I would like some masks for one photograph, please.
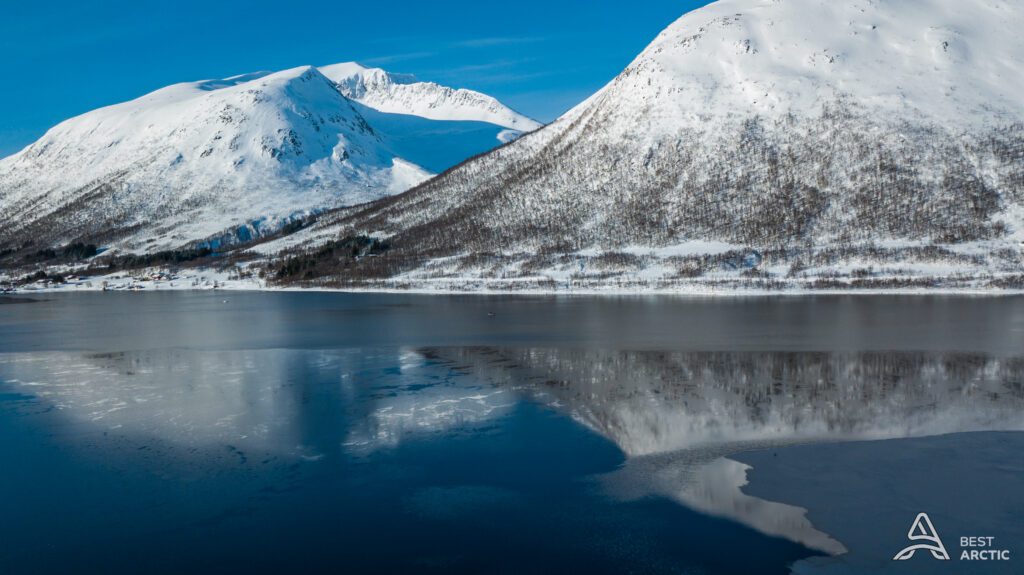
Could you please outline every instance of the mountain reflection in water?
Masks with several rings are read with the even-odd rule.
[[[340,451],[354,457],[397,447],[409,438],[472,429],[504,416],[525,400],[564,414],[616,444],[628,458],[620,469],[597,479],[611,495],[630,501],[652,496],[669,498],[703,513],[730,518],[769,535],[780,536],[825,553],[842,553],[844,546],[808,523],[804,510],[747,496],[742,491],[748,467],[723,457],[746,449],[800,442],[905,437],[977,430],[1024,430],[1024,358],[968,353],[918,352],[663,352],[494,346],[469,347],[320,350],[165,350],[93,354],[54,352],[0,355],[0,379],[48,404],[74,427],[213,451],[227,445],[236,456],[279,456],[310,461]]]
[[[967,431],[1024,429],[1024,359],[998,358],[978,354],[898,352],[844,353],[743,352],[685,353],[477,347],[425,350],[427,356],[442,358],[463,372],[499,388],[510,389],[565,413],[613,442],[630,457],[622,469],[603,478],[610,492],[630,501],[653,495],[670,498],[698,511],[735,520],[766,534],[785,538],[833,555],[845,552],[843,545],[809,523],[803,509],[751,497],[742,492],[749,467],[723,456],[748,449],[810,441],[897,438]]]
[[[1024,428],[1024,358],[992,357],[979,354],[904,352],[820,353],[772,352],[693,352],[679,353],[532,348],[512,349],[480,347],[426,350],[427,355],[443,358],[458,369],[492,385],[515,390],[567,413],[614,442],[630,457],[739,442],[779,440],[876,439],[992,429]]]

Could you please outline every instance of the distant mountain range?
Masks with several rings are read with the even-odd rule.
[[[371,235],[388,238],[388,265],[372,259],[341,268],[305,262],[318,282],[342,285],[352,282],[397,287],[516,289],[534,287],[659,287],[689,285],[712,287],[951,287],[1024,286],[1021,243],[1024,239],[1024,35],[1024,6],[1000,1],[916,0],[722,0],[688,14],[670,26],[604,89],[546,128],[429,181],[406,194],[323,219],[308,234],[313,245],[329,237]]]
[[[306,67],[174,85],[126,103],[100,109],[62,123],[19,154],[0,161],[0,242],[40,247],[86,240],[126,252],[148,252],[204,241],[216,246],[244,242],[274,231],[294,219],[336,207],[365,202],[403,191],[472,156],[541,126],[480,92],[453,89],[349,63],[320,68]]]
[[[412,75],[392,74],[378,68],[367,68],[352,62],[318,68],[320,72],[337,84],[341,92],[348,98],[380,112],[416,116],[432,120],[447,121],[475,121],[504,127],[515,132],[527,132],[539,129],[542,125],[510,109],[494,98],[471,90],[450,88],[429,82],[420,82]]]
[[[687,14],[669,27],[606,87],[552,124],[431,178],[456,158],[435,158],[449,133],[424,122],[478,122],[489,144],[459,149],[458,157],[539,126],[486,96],[424,83],[351,64],[179,86],[63,124],[18,156],[0,164],[0,191],[8,236],[68,242],[84,230],[114,228],[157,245],[174,245],[271,213],[280,218],[336,203],[339,208],[296,218],[297,224],[238,252],[267,277],[286,284],[346,287],[448,289],[623,289],[1024,288],[1024,34],[1024,6],[1000,0],[722,0]],[[38,221],[61,230],[43,234]]]

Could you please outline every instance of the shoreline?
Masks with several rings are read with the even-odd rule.
[[[135,288],[123,287],[108,289],[76,285],[30,289],[18,288],[8,292],[0,293],[0,297],[63,293],[152,292],[196,292],[211,291],[234,292],[301,293],[375,294],[437,295],[520,296],[550,297],[555,296],[611,297],[632,296],[661,296],[707,298],[743,298],[829,296],[952,296],[975,297],[1015,297],[1024,296],[1024,289],[980,288],[940,288],[830,289],[798,289],[776,290],[749,288],[720,289],[706,288],[656,288],[644,289],[594,288],[572,289],[446,289],[424,288],[301,287],[291,286],[272,287],[253,285],[222,285],[215,287],[175,286],[148,283]]]

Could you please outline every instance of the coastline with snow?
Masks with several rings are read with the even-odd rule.
[[[256,277],[239,277],[236,271],[220,271],[207,268],[174,272],[153,270],[135,274],[117,273],[102,276],[72,277],[60,283],[38,282],[4,288],[0,294],[32,294],[119,291],[203,291],[207,290],[329,293],[398,293],[428,295],[584,296],[610,296],[651,295],[703,297],[762,297],[771,296],[790,297],[832,295],[856,296],[893,295],[928,296],[941,295],[1007,297],[1024,295],[1024,288],[986,287],[976,280],[975,285],[955,287],[907,287],[877,288],[835,287],[819,288],[809,287],[814,280],[804,280],[801,284],[778,288],[769,288],[733,283],[703,281],[675,282],[621,282],[602,284],[579,282],[554,282],[550,276],[512,280],[493,280],[470,278],[407,282],[389,281],[373,285],[353,285],[349,286],[285,285]],[[0,286],[5,279],[0,275]]]

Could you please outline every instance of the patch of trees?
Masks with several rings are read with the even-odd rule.
[[[52,283],[64,283],[65,281],[64,277],[58,274],[48,274],[43,270],[39,270],[32,274],[23,277],[20,283],[25,284],[42,281],[48,281]]]
[[[179,264],[190,262],[210,257],[215,253],[208,247],[200,247],[175,250],[170,250],[147,254],[135,254],[118,256],[111,259],[107,262],[110,269],[127,269]]]
[[[1012,276],[995,279],[990,282],[990,286],[999,289],[1005,289],[1020,290],[1024,289],[1024,275],[1017,274]]]
[[[22,257],[22,262],[28,264],[46,262],[59,259],[77,261],[93,257],[99,253],[96,245],[77,242],[66,246],[60,249],[48,248],[39,249]],[[8,249],[0,253],[0,258],[9,255],[15,251]]]
[[[277,279],[282,280],[299,278],[305,280],[311,279],[337,271],[340,265],[365,257],[379,256],[389,251],[392,247],[388,241],[361,235],[359,236],[347,236],[339,240],[329,242],[315,251],[286,258],[277,268],[275,274]]]
[[[78,242],[76,243],[70,244],[62,250],[64,257],[75,260],[81,260],[93,257],[99,253],[96,245]]]
[[[51,248],[44,248],[23,257],[23,261],[26,263],[34,263],[52,260],[57,258],[57,252]]]
[[[285,236],[290,235],[298,231],[299,231],[305,227],[305,221],[300,219],[296,219],[286,224],[282,227],[280,231],[280,235]]]

